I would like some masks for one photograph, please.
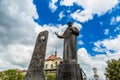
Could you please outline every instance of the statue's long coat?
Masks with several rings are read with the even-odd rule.
[[[64,38],[64,45],[63,58],[64,61],[76,60],[77,62],[77,56],[76,47],[77,37],[79,34],[79,30],[75,27],[68,27],[65,31],[63,35],[61,36],[57,36],[60,38]]]

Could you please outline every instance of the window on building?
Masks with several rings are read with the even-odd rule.
[[[51,69],[53,69],[53,64],[51,64]]]
[[[48,68],[48,64],[47,65],[46,63],[45,68]]]
[[[55,62],[56,68],[57,66],[57,62]]]

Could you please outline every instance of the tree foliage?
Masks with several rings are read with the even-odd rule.
[[[18,72],[14,70],[11,69],[6,71],[0,72],[0,79],[3,80],[24,80],[24,75],[19,72]]]
[[[107,62],[107,64],[106,73],[105,73],[107,78],[110,80],[120,80],[120,59],[118,60],[112,60]]]
[[[56,76],[56,74],[54,73],[45,73],[46,79],[47,80],[55,80]]]

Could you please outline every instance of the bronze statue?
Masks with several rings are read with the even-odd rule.
[[[57,31],[55,34],[56,34],[58,38],[64,38],[64,45],[63,58],[64,61],[70,61],[75,60],[77,63],[77,55],[76,48],[77,36],[79,35],[79,31],[76,27],[72,27],[72,22],[68,22],[68,26],[63,35],[58,35]]]

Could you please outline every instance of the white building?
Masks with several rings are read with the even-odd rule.
[[[55,54],[50,55],[45,61],[44,68],[46,72],[56,72],[57,68],[57,67],[60,63],[61,61],[62,63],[62,60],[59,56],[58,58],[56,54],[58,52],[55,52]]]

